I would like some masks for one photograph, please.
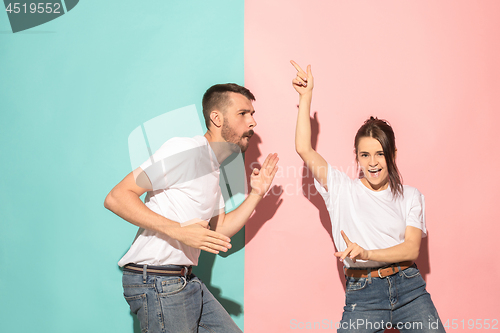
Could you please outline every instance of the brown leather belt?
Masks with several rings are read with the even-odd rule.
[[[187,276],[191,275],[192,271],[192,266],[154,266],[146,265],[146,271],[148,275],[174,276]],[[144,266],[136,264],[128,264],[124,266],[124,271],[128,271],[128,272],[140,274],[144,274]]]
[[[384,278],[391,275],[398,273],[400,270],[404,270],[410,267],[414,264],[412,261],[403,261],[405,262],[395,263],[390,265],[378,268],[371,268],[370,270],[366,269],[352,269],[348,268],[344,270],[345,275],[348,277],[360,278],[364,278],[368,277],[368,272],[370,272],[370,276],[376,278],[374,277]]]

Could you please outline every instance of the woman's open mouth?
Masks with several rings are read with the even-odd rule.
[[[369,173],[371,177],[377,178],[380,174],[380,171],[383,169],[375,169],[371,170],[368,170]]]

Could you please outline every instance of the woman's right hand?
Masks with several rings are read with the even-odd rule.
[[[290,63],[294,66],[297,71],[297,76],[292,80],[292,84],[296,91],[301,95],[312,92],[314,84],[314,79],[312,75],[311,69],[311,65],[307,65],[307,73],[303,71],[299,65],[291,59]]]

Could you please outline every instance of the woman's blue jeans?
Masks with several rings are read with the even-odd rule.
[[[203,282],[193,275],[187,277],[179,276],[173,276],[143,275],[124,271],[122,280],[125,298],[129,304],[132,313],[136,314],[140,322],[141,332],[184,333],[200,332],[235,333],[241,333],[241,331],[225,310],[205,286]]]
[[[338,332],[383,332],[387,328],[396,328],[401,332],[429,332],[438,333],[445,332],[437,311],[426,288],[426,284],[416,266],[414,265],[393,275],[383,278],[376,277],[358,278],[346,277],[346,303]]]

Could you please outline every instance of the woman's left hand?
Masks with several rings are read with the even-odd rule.
[[[335,252],[334,256],[338,257],[341,262],[347,257],[349,256],[350,259],[355,263],[357,259],[364,260],[369,260],[368,255],[369,257],[369,251],[364,249],[356,243],[351,242],[347,236],[344,232],[345,231],[341,231],[341,234],[345,242],[346,242],[347,248],[345,251],[341,252]]]

